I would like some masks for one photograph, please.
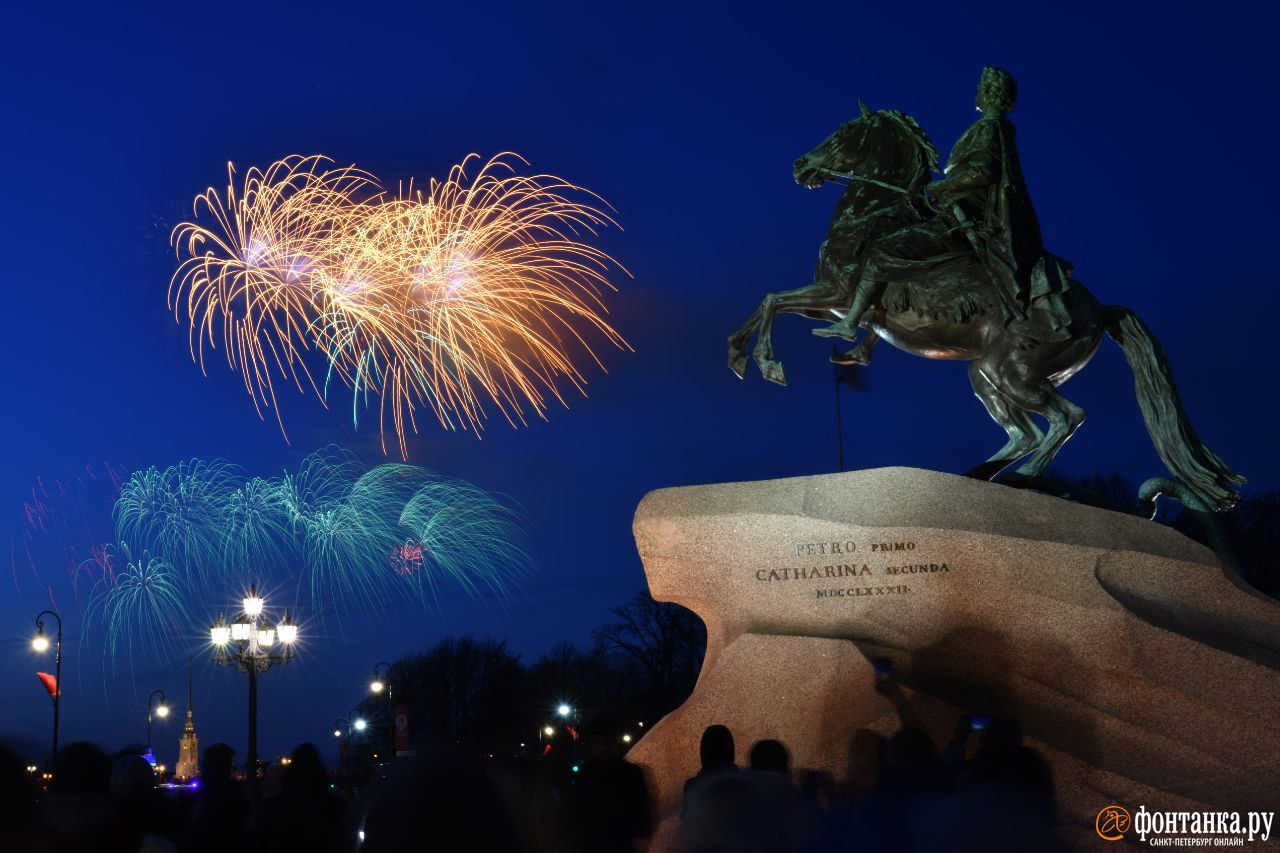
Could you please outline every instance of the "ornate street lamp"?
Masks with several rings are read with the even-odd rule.
[[[287,611],[279,624],[274,625],[264,617],[264,600],[258,594],[254,585],[242,602],[242,611],[230,625],[220,616],[209,632],[214,649],[213,659],[215,663],[233,668],[245,673],[249,680],[249,740],[246,767],[250,780],[256,780],[258,769],[257,734],[257,681],[259,676],[274,666],[282,665],[292,660],[294,644],[298,637],[298,628]]]
[[[57,624],[55,655],[55,666],[54,685],[51,693],[53,712],[53,727],[52,750],[47,767],[51,770],[58,750],[58,740],[61,688],[60,669],[62,634],[61,618],[56,611],[46,610],[38,614],[36,620],[37,633],[32,642],[33,649],[39,653],[45,653],[49,648],[50,643],[44,632],[43,616],[52,616]]]
[[[342,737],[344,733],[349,737],[351,733],[351,722],[346,718],[338,718],[334,724],[334,729],[333,733],[334,737]]]
[[[152,745],[151,729],[153,715],[162,719],[167,718],[170,708],[165,704],[166,700],[165,695],[162,690],[157,689],[152,692],[148,699],[147,726],[147,748],[149,752]],[[161,703],[153,709],[153,702],[158,694]]]

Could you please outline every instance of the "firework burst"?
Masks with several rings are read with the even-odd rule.
[[[118,548],[99,548],[79,569],[93,584],[86,624],[98,625],[108,634],[108,655],[136,643],[164,653],[177,625],[190,628],[177,602],[203,602],[255,583],[266,588],[293,588],[296,608],[318,622],[374,611],[397,599],[431,605],[446,584],[475,597],[504,597],[529,573],[530,561],[519,513],[506,502],[472,485],[410,464],[385,464],[366,470],[352,453],[332,446],[309,455],[294,469],[276,478],[249,477],[230,464],[197,460],[136,472],[125,481],[114,510]]]
[[[107,639],[103,657],[112,661],[112,672],[120,660],[127,659],[131,666],[137,652],[152,653],[167,658],[176,656],[181,642],[189,633],[193,625],[187,603],[192,599],[186,577],[170,563],[145,551],[136,556],[123,543],[101,555],[103,571],[89,598],[86,623],[100,623]]]
[[[117,540],[144,548],[187,570],[192,575],[213,582],[221,579],[226,567],[227,517],[240,474],[234,466],[215,461],[192,460],[162,470],[154,467],[134,473],[124,484],[113,511]]]
[[[406,435],[418,431],[418,412],[425,409],[446,428],[480,432],[492,412],[514,426],[525,423],[528,415],[544,418],[551,403],[565,404],[563,385],[585,394],[586,379],[573,360],[584,355],[603,368],[591,345],[596,340],[624,349],[627,344],[605,319],[604,293],[613,288],[607,275],[617,262],[582,240],[614,224],[597,196],[551,175],[518,175],[519,158],[508,153],[482,163],[474,155],[452,169],[446,180],[385,192],[374,177],[352,167],[336,169],[324,157],[291,157],[238,179],[232,169],[225,194],[210,189],[196,199],[195,221],[179,224],[173,235],[181,261],[170,287],[169,301],[178,321],[189,325],[192,356],[205,368],[206,349],[222,346],[231,369],[240,371],[260,416],[265,405],[278,410],[275,385],[280,378],[324,398],[333,382],[350,389],[355,420],[366,406],[375,411],[385,450],[387,433],[395,432],[400,454],[407,458]],[[323,382],[313,381],[304,353],[316,349],[325,359]]]

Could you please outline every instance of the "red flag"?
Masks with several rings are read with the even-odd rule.
[[[37,677],[41,682],[51,697],[58,693],[58,687],[56,678],[50,674],[42,672],[38,672]]]

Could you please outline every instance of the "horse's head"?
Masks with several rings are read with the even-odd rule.
[[[875,178],[904,187],[917,187],[929,178],[929,171],[937,169],[938,152],[913,118],[895,110],[872,111],[859,98],[860,116],[846,123],[814,149],[794,161],[793,174],[797,183],[810,188],[821,186],[831,173],[853,173]]]

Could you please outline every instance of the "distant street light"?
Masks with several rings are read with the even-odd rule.
[[[271,667],[285,664],[293,658],[293,646],[298,637],[298,626],[291,619],[287,610],[279,625],[274,627],[269,620],[262,619],[265,603],[252,586],[249,593],[242,601],[242,614],[229,624],[220,616],[210,630],[211,641],[215,648],[213,659],[215,663],[237,669],[249,677],[249,740],[246,767],[250,780],[256,780],[258,771],[257,732],[257,678]],[[283,651],[273,651],[277,638],[283,647]]]
[[[380,661],[373,667],[373,676],[370,686],[371,692],[376,693],[386,692],[388,716],[388,731],[390,742],[389,756],[394,759],[396,752],[395,714],[392,694],[391,675],[391,664],[385,661]]]
[[[362,732],[366,730],[367,726],[367,721],[362,718],[357,718],[354,722],[354,730]]]
[[[543,728],[543,733],[547,738],[554,736],[555,731],[553,727],[549,725]]]
[[[165,702],[165,695],[162,690],[157,689],[152,692],[148,699],[147,722],[147,749],[150,750],[152,745],[152,721],[153,715],[162,719],[167,718],[169,713],[169,709]],[[153,708],[153,702],[158,694],[160,701],[159,706]]]
[[[572,710],[570,706],[566,704],[560,704],[557,708],[557,712],[559,716],[568,718],[567,717],[571,714]]]
[[[32,646],[35,651],[42,654],[48,651],[50,644],[44,632],[43,616],[52,616],[57,623],[54,684],[51,693],[53,712],[53,727],[52,750],[47,767],[51,769],[58,750],[58,740],[61,688],[60,670],[62,635],[62,628],[60,616],[55,611],[45,610],[38,614],[36,620],[37,633],[32,642]]]
[[[621,739],[623,743],[628,744],[632,743],[632,736],[629,734],[623,734]]]

